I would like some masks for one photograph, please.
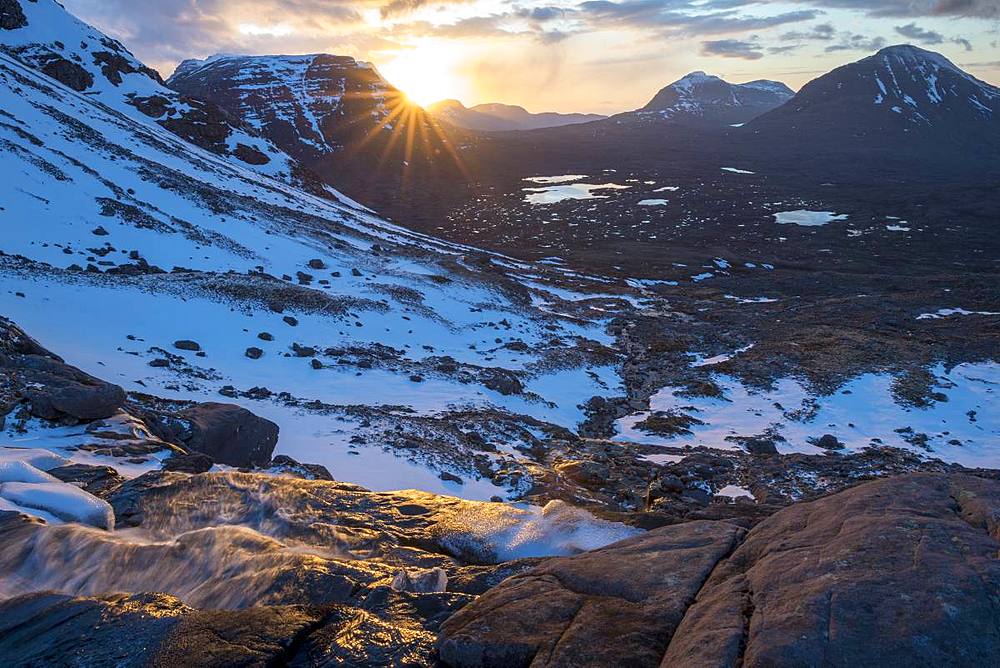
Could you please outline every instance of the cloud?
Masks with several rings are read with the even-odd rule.
[[[762,30],[787,24],[812,20],[823,14],[819,10],[811,9],[790,11],[770,16],[758,16],[742,14],[732,9],[704,12],[723,6],[728,7],[752,3],[716,1],[699,4],[685,0],[625,0],[618,2],[607,0],[586,0],[575,8],[593,29],[604,29],[614,27],[629,27],[643,29],[656,29],[673,35],[705,35],[728,34]]]
[[[968,39],[960,37],[948,38],[936,31],[923,29],[912,22],[902,26],[896,26],[895,31],[902,36],[915,42],[926,45],[939,45],[948,42],[960,45],[967,51],[972,51],[973,47],[971,43]]]
[[[800,0],[798,1],[815,7],[858,10],[874,17],[909,18],[920,16],[929,16],[979,18],[993,19],[1000,18],[1000,4],[995,0]]]
[[[902,36],[919,43],[932,45],[944,42],[944,37],[941,33],[931,30],[926,30],[911,22],[911,23],[901,26],[896,26],[895,31]]]
[[[798,41],[811,40],[828,41],[833,39],[837,31],[831,23],[824,23],[813,26],[811,29],[804,31],[793,31],[784,33],[779,37],[783,41]]]
[[[959,37],[950,39],[950,41],[963,47],[965,51],[969,52],[973,51],[973,46],[971,42],[967,39]]]
[[[843,35],[840,39],[839,43],[828,46],[823,50],[827,53],[832,53],[844,51],[852,51],[875,52],[887,46],[887,40],[882,37],[873,37],[857,34],[852,34],[848,33]]]
[[[705,55],[748,60],[758,60],[764,57],[764,55],[759,44],[741,40],[731,39],[705,41],[701,42],[702,52]]]

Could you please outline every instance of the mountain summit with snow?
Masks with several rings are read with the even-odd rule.
[[[716,76],[697,70],[663,88],[643,107],[629,115],[660,119],[673,122],[718,126],[744,123],[781,105],[793,96],[794,92],[781,82],[765,80],[754,81],[742,84],[732,84]]]
[[[371,65],[350,57],[321,54],[286,56],[244,56],[219,54],[204,60],[187,60],[182,62],[166,83],[173,88],[190,96],[209,100],[236,115],[249,125],[273,138],[291,153],[303,159],[318,157],[343,149],[342,126],[355,124],[363,117],[373,124],[386,120],[390,113],[390,101],[400,95]]]
[[[447,132],[428,114],[382,77],[374,66],[351,57],[327,54],[258,56],[219,55],[203,60],[184,60],[166,83],[181,94],[210,101],[267,138],[322,178],[356,199],[379,210],[391,207],[401,190],[426,191],[429,182],[453,181],[459,174],[455,158],[457,153]]]
[[[166,86],[158,73],[138,60],[120,43],[73,16],[54,0],[34,0],[30,2],[5,2],[0,17],[0,51],[118,112],[145,123],[155,123],[184,139],[216,154],[233,158],[258,172],[303,186],[308,178],[299,172],[298,166],[273,144],[215,105],[190,96],[179,94]]]
[[[883,49],[873,55],[838,68],[806,84],[794,98],[781,107],[753,121],[744,130],[773,146],[784,146],[803,154],[828,155],[839,152],[859,152],[897,156],[902,165],[917,159],[914,165],[945,164],[978,170],[980,164],[996,163],[996,153],[1000,148],[1000,89],[969,74],[940,54],[909,45],[898,45]]]

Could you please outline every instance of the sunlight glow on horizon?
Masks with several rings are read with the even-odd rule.
[[[466,80],[454,71],[454,52],[442,44],[430,42],[418,44],[412,49],[398,53],[392,60],[380,65],[376,65],[378,70],[387,81],[401,91],[412,101],[419,105],[424,106],[447,99],[461,99],[469,93]]]

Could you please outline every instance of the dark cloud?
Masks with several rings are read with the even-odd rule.
[[[730,34],[760,30],[788,24],[812,20],[821,15],[820,11],[812,9],[785,12],[772,16],[749,16],[730,9],[704,12],[722,6],[734,6],[741,3],[721,2],[696,4],[685,0],[624,0],[618,3],[607,0],[587,0],[577,6],[578,13],[594,27],[601,28],[618,27],[653,28],[674,34],[699,35]]]
[[[911,22],[911,23],[901,26],[896,26],[895,31],[902,36],[913,41],[928,45],[941,44],[945,39],[941,33],[931,30],[926,30]]]
[[[961,37],[947,38],[939,32],[932,30],[925,30],[912,22],[902,26],[896,26],[895,31],[900,35],[914,42],[926,45],[939,45],[948,42],[962,46],[967,51],[973,51],[973,46],[969,40]]]
[[[742,40],[730,39],[704,41],[701,43],[703,55],[726,57],[729,58],[737,58],[747,60],[759,60],[765,56],[759,44]]]
[[[798,1],[816,7],[859,10],[873,17],[909,18],[920,16],[933,16],[991,18],[1000,18],[1000,3],[996,0],[800,0]]]
[[[831,23],[824,23],[813,26],[810,30],[785,32],[779,37],[783,41],[803,41],[808,40],[829,41],[835,38],[836,31],[834,27]]]
[[[887,40],[882,37],[873,37],[857,34],[845,34],[840,39],[839,43],[828,46],[824,49],[827,53],[831,53],[843,51],[851,51],[874,52],[879,50],[887,46]]]

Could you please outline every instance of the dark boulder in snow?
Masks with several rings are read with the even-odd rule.
[[[845,448],[844,444],[841,442],[834,436],[830,434],[826,434],[814,441],[814,446],[827,450],[841,450]]]
[[[179,340],[174,342],[174,347],[180,350],[191,351],[201,351],[201,346],[197,342],[190,340]]]
[[[41,418],[54,419],[61,413],[82,420],[102,419],[112,416],[125,402],[125,391],[119,386],[101,382],[93,383],[89,382],[89,378],[74,378],[76,370],[67,366],[71,373],[70,377],[54,379],[43,388],[29,392],[33,414]]]
[[[180,412],[178,417],[190,423],[190,432],[183,441],[189,450],[207,455],[217,462],[235,467],[248,467],[265,465],[269,462],[278,438],[279,426],[236,405],[210,402],[200,404]]]
[[[68,416],[80,420],[93,420],[111,417],[122,407],[127,396],[121,387],[99,380],[63,362],[54,356],[50,356],[42,349],[44,354],[7,355],[0,351],[0,373],[11,378],[14,382],[12,387],[8,388],[12,393],[11,401],[27,400],[32,415],[46,419],[56,419],[62,416]],[[36,344],[32,340],[29,348]]]
[[[71,61],[61,57],[52,57],[41,69],[42,73],[55,79],[78,92],[82,92],[90,88],[94,83],[93,77],[86,69]]]
[[[0,29],[9,30],[13,30],[21,28],[27,25],[27,19],[18,1],[19,0],[0,0]]]

